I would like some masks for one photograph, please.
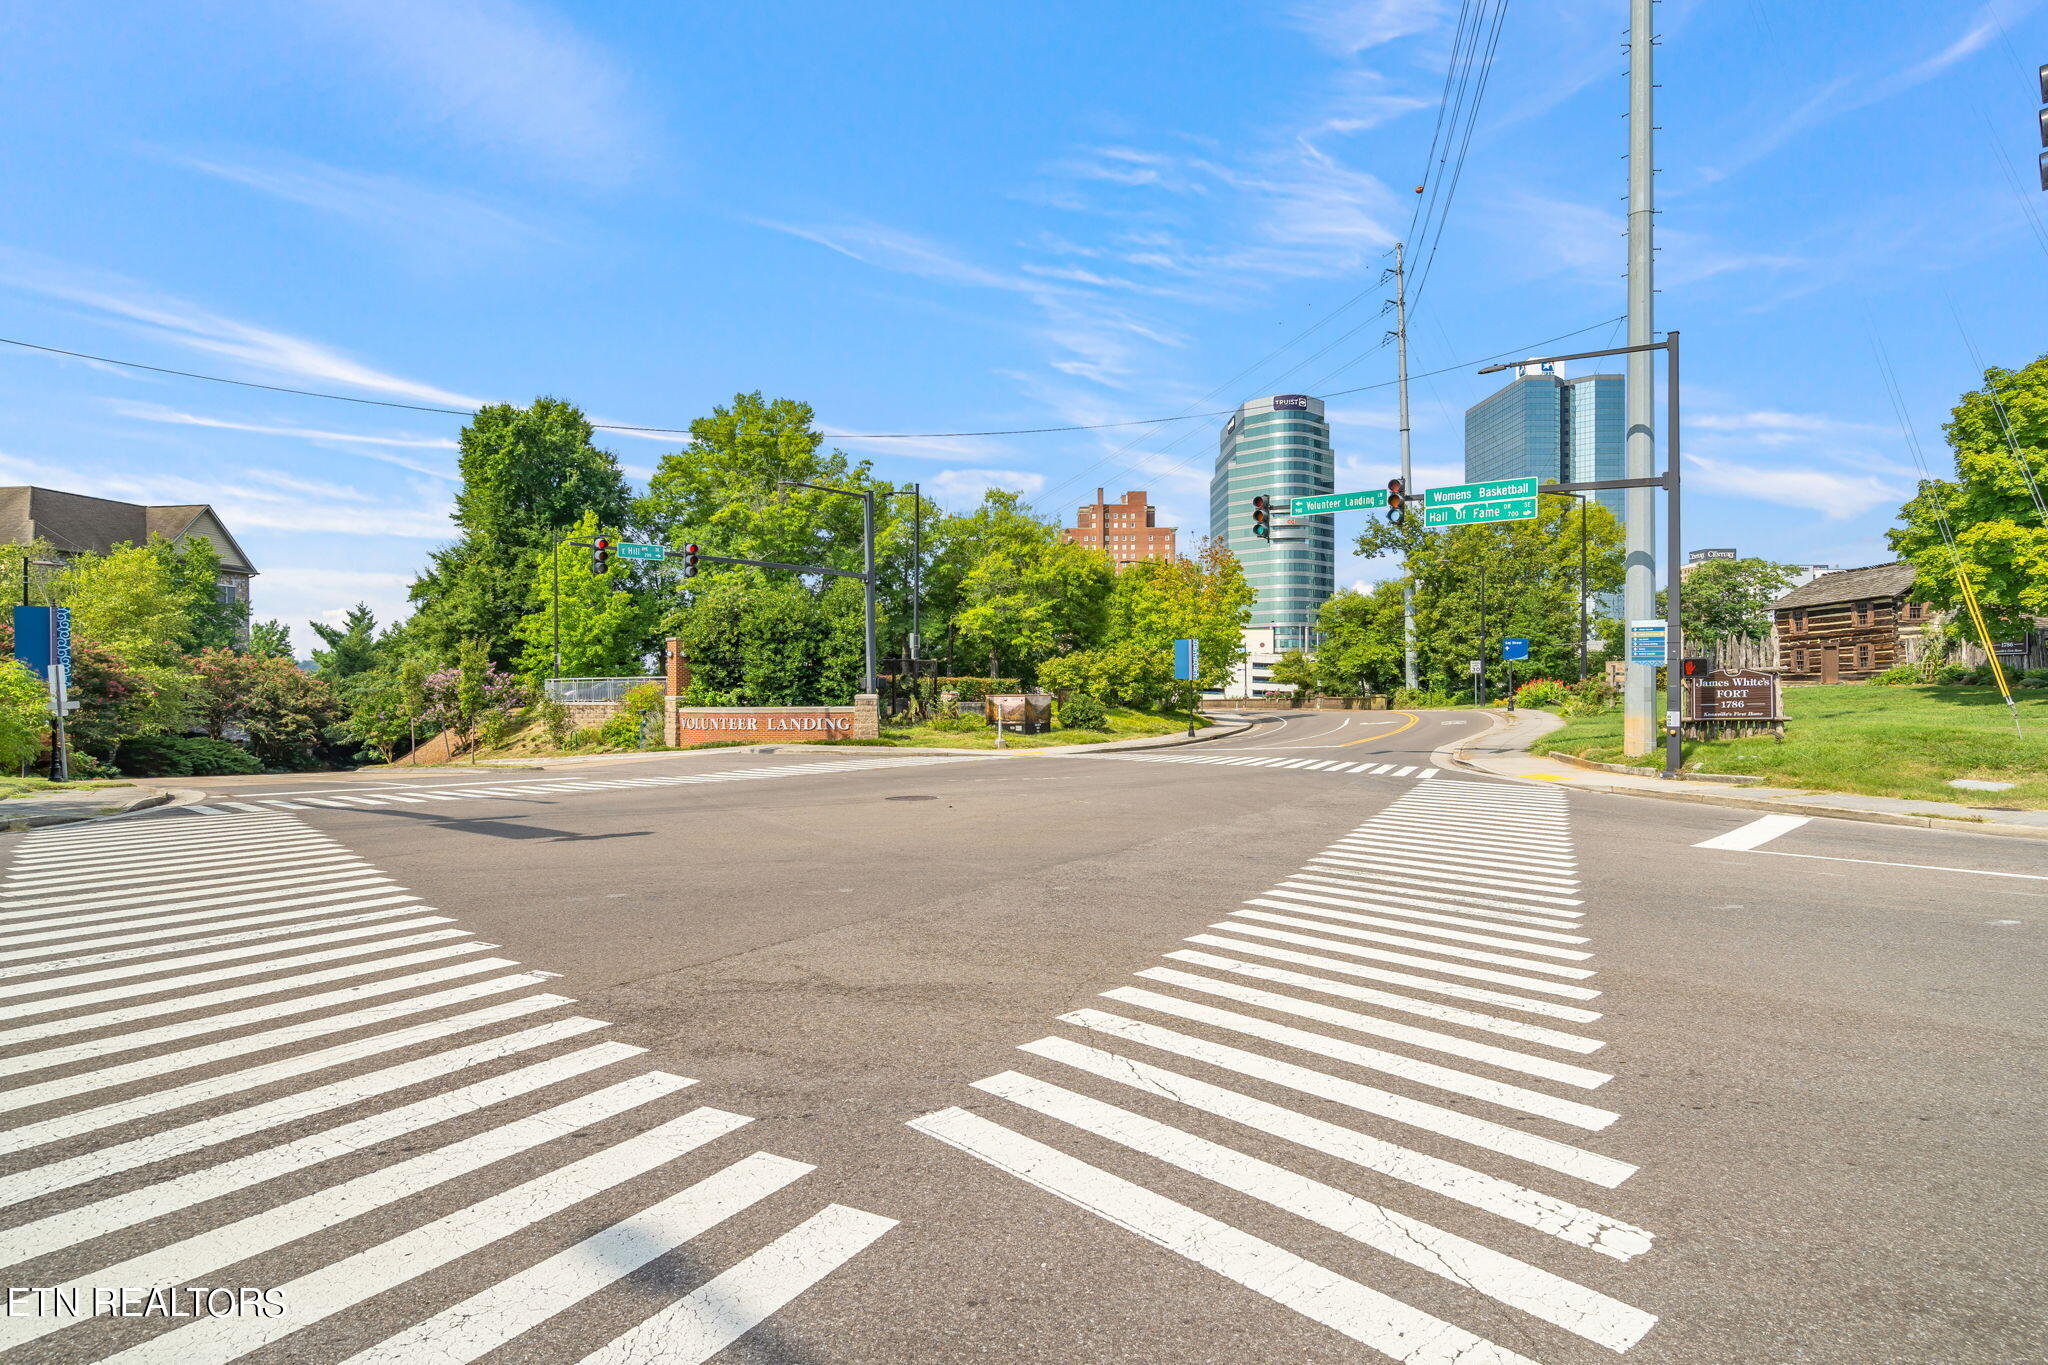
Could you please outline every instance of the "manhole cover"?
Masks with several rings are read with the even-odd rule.
[[[925,801],[938,799],[932,795],[898,795],[886,797],[887,801]]]

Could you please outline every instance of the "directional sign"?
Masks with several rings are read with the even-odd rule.
[[[1384,492],[1373,491],[1307,495],[1298,495],[1291,498],[1288,510],[1290,515],[1301,516],[1380,507],[1385,505],[1387,496]]]
[[[666,549],[662,545],[622,542],[615,547],[618,555],[622,560],[664,561],[666,557]]]
[[[1667,623],[1664,619],[1630,620],[1627,630],[1628,661],[1633,664],[1664,665],[1667,661]]]
[[[1174,653],[1174,676],[1176,680],[1195,680],[1199,671],[1199,640],[1192,638],[1178,638],[1173,641]]]
[[[1529,658],[1529,640],[1525,638],[1507,638],[1503,640],[1502,656],[1504,661],[1523,661]]]
[[[1424,496],[1425,525],[1432,528],[1528,519],[1537,516],[1537,478],[1522,477],[1426,489]]]

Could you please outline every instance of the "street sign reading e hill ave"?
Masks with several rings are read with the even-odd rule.
[[[1538,480],[1532,476],[1426,489],[1424,496],[1425,526],[1430,528],[1529,519],[1536,517]]]
[[[1293,516],[1321,514],[1342,511],[1373,508],[1385,505],[1388,497],[1383,491],[1293,496],[1289,502],[1288,513]]]
[[[666,557],[666,547],[655,544],[620,542],[616,547],[617,555],[624,560],[664,561]]]

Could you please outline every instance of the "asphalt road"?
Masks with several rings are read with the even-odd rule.
[[[1484,718],[1432,711],[1272,717],[1244,736],[1144,754],[925,758],[855,750],[674,756],[531,773],[214,782],[204,807],[8,837],[0,906],[0,1241],[14,1287],[202,1285],[276,1292],[281,1315],[246,1308],[206,1321],[69,1316],[61,1299],[17,1296],[0,1341],[35,1360],[527,1360],[827,1362],[1658,1361],[2007,1362],[2043,1359],[2042,962],[2048,851],[2028,841],[1820,820],[1762,825],[1748,812],[1481,779],[1434,757]]]

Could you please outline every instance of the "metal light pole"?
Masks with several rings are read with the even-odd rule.
[[[1678,437],[1680,409],[1680,338],[1677,330],[1667,331],[1665,340],[1560,356],[1531,358],[1520,363],[1551,363],[1619,354],[1629,356],[1631,363],[1653,351],[1663,350],[1667,361],[1666,468],[1664,475],[1630,476],[1622,479],[1575,481],[1548,486],[1544,492],[1577,493],[1616,489],[1628,489],[1632,501],[1638,496],[1648,498],[1651,490],[1661,488],[1667,493],[1666,598],[1665,614],[1666,654],[1665,778],[1676,778],[1682,765],[1682,732],[1681,673],[1671,662],[1682,652],[1681,577],[1678,571],[1681,512],[1681,460]],[[1647,700],[1654,703],[1656,665],[1628,664],[1631,688],[1639,671],[1647,678]],[[1481,367],[1479,374],[1497,373],[1510,367],[1504,364]],[[1629,544],[1634,545],[1637,520],[1632,514]],[[1648,753],[1655,746],[1647,745],[1641,752]]]
[[[1628,237],[1627,242],[1627,340],[1630,348],[1647,348],[1654,339],[1653,72],[1654,29],[1653,0],[1630,0]],[[1655,614],[1655,546],[1654,503],[1649,486],[1635,486],[1627,491],[1623,609],[1625,621],[1647,619]],[[1654,470],[1653,377],[1647,349],[1630,349],[1626,369],[1625,475],[1632,480],[1648,479]],[[1654,746],[1655,669],[1651,666],[1628,663],[1624,696],[1624,754],[1649,754]]]
[[[912,622],[908,654],[914,663],[921,655],[921,485],[914,482],[908,490],[899,490],[889,495],[893,497],[908,496],[913,498],[912,536],[911,595]]]
[[[1407,362],[1407,340],[1405,320],[1405,289],[1404,244],[1396,242],[1394,276],[1396,285],[1398,402],[1400,463],[1403,495],[1413,486]],[[1407,688],[1416,689],[1417,678],[1413,584],[1404,555],[1403,576],[1404,678]]]

